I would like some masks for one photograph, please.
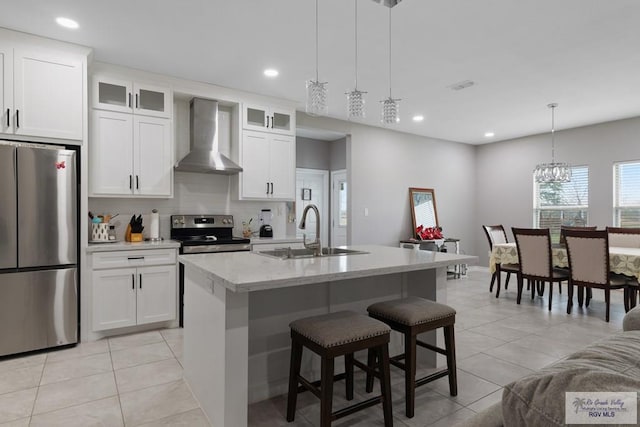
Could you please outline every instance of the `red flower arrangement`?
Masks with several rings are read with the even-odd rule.
[[[429,227],[425,228],[421,225],[416,228],[416,234],[420,240],[428,240],[441,239],[443,238],[442,231],[441,227]]]

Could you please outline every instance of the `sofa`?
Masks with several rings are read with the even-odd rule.
[[[640,305],[627,313],[623,321],[623,332],[596,342],[583,349],[568,356],[566,358],[505,386],[503,391],[502,400],[461,423],[456,427],[476,427],[565,426],[565,392],[636,392],[640,393]],[[640,414],[640,399],[638,402],[638,414]]]

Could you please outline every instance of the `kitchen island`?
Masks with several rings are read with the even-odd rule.
[[[411,295],[446,302],[446,266],[456,264],[477,262],[477,257],[379,246],[357,246],[349,248],[367,252],[363,254],[293,259],[279,259],[247,252],[183,255],[178,260],[185,265],[184,376],[204,411],[214,426],[247,426],[247,404],[285,393],[287,389],[290,343],[288,323],[298,318],[349,309],[365,314],[367,306],[375,302]],[[303,371],[311,377],[319,371],[319,361],[306,352],[303,359]],[[392,336],[391,353],[401,350],[400,337]],[[422,361],[434,366],[437,359],[433,356]],[[426,340],[436,341],[434,333]]]

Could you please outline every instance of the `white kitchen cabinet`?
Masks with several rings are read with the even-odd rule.
[[[133,114],[93,109],[91,119],[90,162],[90,195],[99,196],[171,197],[172,193],[173,161],[173,148],[171,136],[171,120],[162,118],[132,115]]]
[[[175,320],[177,311],[177,282],[176,249],[152,250],[101,252],[92,255],[92,325],[93,331],[99,331],[158,322]]]
[[[280,134],[291,135],[295,135],[295,110],[276,107],[271,107],[247,104],[243,109],[243,127],[246,129]]]
[[[242,155],[241,164],[244,170],[240,174],[240,190],[242,199],[280,200],[293,200],[295,196],[295,138],[291,136],[272,134],[263,132],[248,131],[244,130],[241,149]]]
[[[168,87],[114,78],[110,76],[98,75],[93,77],[93,83],[92,104],[93,108],[119,112],[124,112],[133,114],[168,118],[172,118],[172,90]]]
[[[67,54],[38,48],[30,48],[23,46],[14,48],[6,45],[0,45],[1,77],[0,102],[2,106],[2,133],[29,136],[81,140],[83,136],[84,78],[85,58],[80,55]]]

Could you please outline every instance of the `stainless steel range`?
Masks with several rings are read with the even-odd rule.
[[[232,215],[172,215],[170,238],[181,242],[180,254],[219,253],[223,252],[250,251],[250,239],[245,238],[233,237],[233,231],[234,223]],[[180,326],[183,326],[184,277],[184,266],[180,264],[179,282],[180,296],[180,311],[179,316]]]

